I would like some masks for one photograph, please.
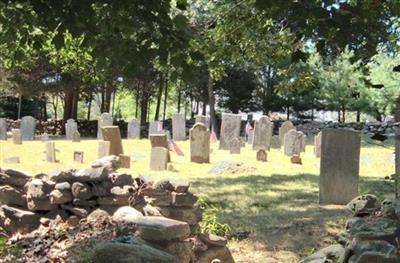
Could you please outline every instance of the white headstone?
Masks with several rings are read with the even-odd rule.
[[[196,115],[195,118],[195,123],[203,123],[206,127],[208,130],[210,126],[210,117],[208,116],[200,115]]]
[[[136,119],[132,119],[128,124],[127,133],[127,138],[130,139],[139,139],[140,137],[140,124]]]
[[[295,131],[297,130],[292,129],[285,134],[284,145],[284,154],[288,156],[299,155],[300,155],[302,143],[302,136],[304,136],[305,135],[300,132]]]
[[[42,135],[41,133],[41,141],[43,142],[47,142],[49,139],[49,135],[47,133],[43,133]]]
[[[98,125],[97,138],[99,139],[103,139],[102,131],[101,128],[105,126],[112,126],[113,124],[113,118],[111,114],[109,113],[102,113],[99,119],[98,120]]]
[[[110,141],[99,141],[98,144],[98,158],[102,158],[102,157],[110,155]]]
[[[321,156],[321,142],[322,134],[320,131],[314,138],[314,153],[316,158],[320,158]]]
[[[11,130],[12,134],[12,139],[14,143],[15,144],[22,144],[22,137],[20,129],[13,129]]]
[[[209,163],[210,159],[210,133],[206,126],[203,123],[199,122],[197,122],[190,131],[190,136],[189,134],[190,140],[190,141],[191,162],[200,163]]]
[[[34,140],[35,129],[36,125],[36,119],[31,116],[24,116],[21,120],[21,124],[20,128],[23,141],[24,140]]]
[[[149,125],[149,132],[148,136],[150,139],[150,135],[155,134],[165,134],[165,131],[163,130],[162,123],[161,121],[153,121],[155,122],[150,122]]]
[[[284,121],[279,129],[279,136],[281,143],[281,145],[284,145],[284,141],[286,133],[291,130],[293,129],[297,130],[291,121],[285,121],[285,123]]]
[[[255,122],[254,130],[253,145],[253,150],[269,150],[271,142],[271,138],[273,133],[273,124],[267,116],[262,116],[259,120]]]
[[[236,114],[232,114],[224,113],[222,115],[222,119],[220,135],[220,142],[219,149],[224,150],[230,150],[230,142],[234,139],[240,136],[241,116]]]
[[[73,133],[78,130],[77,122],[73,119],[68,119],[66,124],[65,125],[66,139],[71,140],[73,139]]]
[[[5,118],[0,118],[0,140],[7,140],[7,123]]]
[[[162,147],[153,147],[151,150],[150,166],[150,170],[157,171],[162,171],[167,169],[168,157],[168,151],[166,148]]]
[[[46,161],[52,163],[56,162],[56,154],[55,143],[50,141],[46,142],[45,143],[45,147]]]
[[[173,140],[175,141],[179,141],[186,140],[186,124],[185,115],[181,113],[177,113],[173,115],[172,122],[172,128]]]

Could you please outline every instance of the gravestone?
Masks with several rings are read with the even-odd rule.
[[[280,139],[278,135],[273,135],[271,138],[271,142],[270,147],[273,149],[280,149],[281,147],[281,143]]]
[[[24,116],[21,120],[20,131],[21,129],[22,140],[34,140],[35,129],[36,125],[36,119],[31,116]]]
[[[0,118],[0,140],[7,140],[7,123],[5,118]]]
[[[345,205],[358,195],[359,169],[360,154],[361,134],[357,131],[345,129],[323,129],[321,136],[321,149],[320,172],[319,195],[319,200],[320,204],[334,204]]]
[[[22,139],[21,130],[19,129],[13,129],[11,130],[12,134],[12,139],[15,145],[16,144],[22,144]]]
[[[157,134],[165,134],[165,132],[163,130],[162,126],[162,122],[160,121],[153,121],[155,122],[150,122],[149,125],[149,133],[148,135],[150,139],[150,135]]]
[[[118,156],[119,154],[123,154],[123,149],[121,137],[120,132],[120,130],[118,126],[105,126],[103,127],[102,128],[102,132],[104,141],[110,141],[110,147],[109,154]]]
[[[266,162],[267,160],[267,152],[263,149],[261,149],[257,151],[257,157],[256,155],[257,161],[259,161]]]
[[[80,135],[79,130],[78,132],[77,130],[73,132],[72,135],[72,141],[75,142],[80,142]]]
[[[170,162],[171,161],[169,151],[169,146],[167,136],[166,134],[151,134],[150,137],[151,146],[152,148],[157,147],[162,147],[167,149],[168,153],[168,162]]]
[[[8,157],[3,159],[4,163],[20,163],[20,158],[18,156],[14,156],[12,157]]]
[[[282,147],[284,145],[284,141],[286,133],[293,129],[296,130],[296,129],[292,122],[290,121],[284,121],[279,129],[279,136]]]
[[[155,171],[163,171],[167,169],[168,157],[168,151],[166,148],[162,147],[154,147],[151,149],[150,166],[150,170]]]
[[[229,151],[230,149],[230,154],[240,154],[241,150],[241,139],[237,137],[231,140],[230,141],[230,147]]]
[[[293,129],[292,129],[285,134],[284,145],[284,154],[287,156],[300,155],[302,143],[302,138],[303,134]]]
[[[49,139],[49,135],[47,133],[43,133],[42,135],[41,133],[41,141],[43,142],[47,142]]]
[[[98,125],[97,138],[99,139],[103,139],[102,128],[102,127],[107,126],[112,126],[113,124],[113,118],[111,114],[109,113],[102,113],[98,120]]]
[[[105,156],[109,156],[110,154],[110,141],[98,141],[98,158],[101,158]]]
[[[79,163],[83,163],[84,159],[84,152],[80,151],[74,151],[73,155],[73,159],[74,161]]]
[[[78,130],[78,127],[76,121],[73,119],[68,119],[66,125],[65,124],[66,139],[68,140],[72,140],[73,138],[73,133]]]
[[[259,120],[255,122],[254,129],[253,146],[253,150],[269,150],[273,131],[273,124],[267,116],[262,116]]]
[[[241,116],[236,114],[232,114],[224,113],[222,115],[222,119],[220,135],[220,140],[219,149],[224,150],[230,150],[230,146],[231,140],[235,139],[235,138],[239,137],[240,133],[241,120]]]
[[[45,149],[46,161],[52,163],[53,163],[57,162],[56,157],[56,155],[55,142],[54,142],[49,141],[45,142]]]
[[[292,164],[300,164],[300,165],[302,164],[302,160],[300,156],[296,154],[292,156],[291,159],[290,158]]]
[[[179,141],[186,140],[186,124],[185,115],[181,113],[177,113],[173,115],[172,122],[172,130],[173,140],[175,141]]]
[[[210,133],[205,124],[201,123],[202,122],[197,122],[190,131],[189,138],[190,136],[190,146],[191,158],[191,162],[198,163],[209,163],[210,159]]]
[[[195,118],[195,123],[203,123],[206,127],[208,130],[210,127],[210,117],[208,116],[200,115],[196,115]]]
[[[247,143],[249,144],[253,144],[254,134],[254,129],[250,129],[252,130],[249,130],[247,139]]]
[[[139,139],[140,137],[140,124],[136,119],[132,119],[128,124],[127,133],[127,138],[130,139]]]
[[[129,155],[120,154],[119,157],[119,167],[122,168],[130,168],[130,161],[131,159]]]
[[[314,154],[316,158],[320,158],[321,156],[321,142],[322,134],[320,131],[314,138]]]
[[[301,152],[306,152],[306,137],[304,133],[300,131],[298,131],[300,137],[300,141],[301,145],[300,146]]]

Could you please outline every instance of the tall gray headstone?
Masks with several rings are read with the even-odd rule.
[[[319,193],[319,198],[320,204],[337,204],[342,205],[346,204],[358,195],[359,169],[361,135],[358,131],[343,129],[326,129],[322,130],[321,147],[320,174]]]
[[[101,128],[105,126],[112,126],[113,124],[113,118],[111,114],[109,113],[102,113],[98,120],[98,124],[97,137],[99,139],[103,139],[102,129]]]
[[[301,151],[302,143],[302,136],[304,136],[304,134],[293,129],[292,129],[285,134],[284,145],[284,154],[287,156],[300,155]]]
[[[282,147],[284,145],[284,141],[286,133],[291,130],[294,129],[296,129],[292,122],[290,121],[284,121],[279,129],[279,136],[281,143]]]
[[[7,140],[7,123],[5,118],[0,118],[0,140]]]
[[[36,125],[36,119],[31,116],[24,116],[21,120],[21,124],[20,128],[23,141],[24,140],[34,140],[35,129]]]
[[[154,147],[151,149],[150,166],[150,170],[157,171],[163,171],[167,169],[168,157],[168,151],[166,148],[162,147]]]
[[[281,143],[280,139],[278,135],[273,135],[271,139],[271,142],[270,147],[273,149],[280,149],[281,147]]]
[[[66,139],[71,140],[73,139],[73,133],[78,130],[77,122],[73,119],[68,119],[65,125]]]
[[[56,155],[55,142],[48,141],[46,142],[45,143],[45,149],[46,161],[52,163],[57,162],[56,159]]]
[[[252,129],[248,131],[247,138],[247,143],[252,145],[253,144],[254,134],[254,129]]]
[[[300,138],[301,142],[300,147],[301,152],[306,152],[306,137],[304,133],[300,131],[298,131]]]
[[[228,150],[230,150],[230,154],[240,154],[241,150],[241,139],[237,137],[235,138],[230,141],[230,146],[229,144],[230,149]]]
[[[140,124],[136,119],[132,119],[128,124],[127,134],[127,138],[130,139],[139,139],[140,137]]]
[[[14,144],[22,144],[22,137],[20,129],[13,129],[11,130],[12,134],[12,139]]]
[[[320,158],[321,156],[321,142],[322,134],[320,131],[314,138],[314,153],[316,158]]]
[[[219,149],[224,150],[230,150],[230,142],[234,139],[240,136],[241,116],[236,114],[232,114],[224,113],[222,115],[222,119],[220,135],[220,140]]]
[[[172,122],[172,130],[173,140],[175,141],[179,141],[186,140],[186,124],[185,115],[181,113],[177,113],[173,115]]]
[[[262,116],[259,120],[255,122],[254,130],[253,145],[253,150],[269,150],[271,142],[271,139],[273,131],[273,124],[267,116]]]
[[[203,123],[206,127],[208,130],[210,127],[210,117],[208,116],[200,115],[196,115],[195,118],[195,123]]]
[[[149,125],[149,132],[148,136],[150,139],[150,135],[155,134],[165,134],[165,132],[162,128],[162,122],[158,121],[153,121],[155,122],[150,122]]]
[[[190,131],[190,146],[191,158],[191,162],[198,163],[209,163],[210,159],[210,133],[207,127],[202,123],[198,122],[193,127]]]

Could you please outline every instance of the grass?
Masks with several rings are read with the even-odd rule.
[[[150,143],[148,140],[123,140],[124,152],[135,157],[131,164],[130,172],[134,175],[140,174],[152,176],[155,180],[166,179],[178,180],[185,179],[191,182],[191,191],[220,210],[219,220],[231,226],[234,238],[229,242],[229,246],[237,262],[296,262],[316,249],[335,242],[349,214],[342,206],[318,206],[319,159],[313,156],[313,146],[307,145],[306,153],[302,154],[303,165],[291,164],[289,158],[284,156],[281,150],[271,150],[268,154],[268,163],[256,162],[256,152],[247,144],[240,155],[231,155],[227,152],[218,150],[218,144],[212,145],[211,164],[197,164],[189,162],[189,142],[177,142],[185,154],[183,158],[172,153],[172,163],[177,172],[149,172]],[[39,141],[24,142],[23,145],[15,145],[10,141],[0,142],[0,163],[7,157],[18,156],[22,159],[20,164],[7,164],[1,163],[0,167],[8,167],[20,169],[36,174],[56,168],[86,168],[97,156],[97,140],[83,140],[79,143],[56,139],[57,158],[61,161],[53,164],[44,162],[44,145]],[[383,178],[394,173],[393,146],[385,148],[374,145],[366,144],[361,148],[360,171],[360,193],[371,193],[383,198],[393,194],[393,182]],[[245,166],[255,168],[232,174],[207,174],[208,170],[221,160],[242,161]],[[85,162],[81,164],[73,162],[73,150],[83,151]]]

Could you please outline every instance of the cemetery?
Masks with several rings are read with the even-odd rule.
[[[387,0],[359,1],[335,0],[289,1],[243,0],[206,1],[202,0],[120,1],[7,1],[0,1],[0,263],[157,263],[400,263],[400,2]]]

